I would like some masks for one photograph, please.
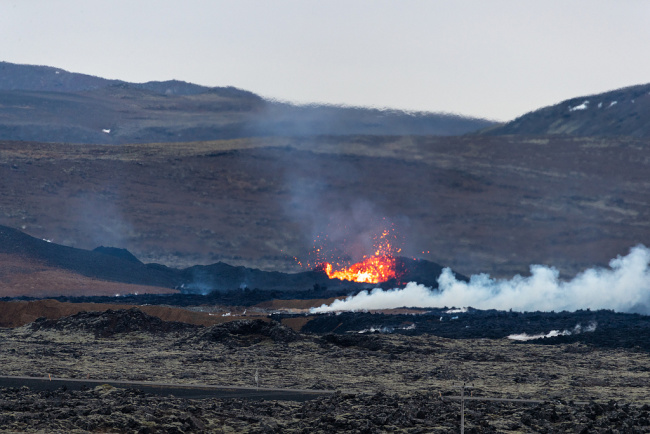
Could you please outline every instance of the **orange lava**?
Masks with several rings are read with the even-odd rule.
[[[390,240],[391,231],[384,230],[376,243],[376,250],[373,256],[365,257],[362,261],[347,267],[335,270],[332,264],[328,262],[324,262],[320,264],[319,268],[327,274],[330,279],[336,279],[367,283],[381,283],[397,277],[395,253],[399,253],[401,250],[394,247]]]
[[[342,280],[347,280],[356,282],[373,283],[378,283],[387,281],[396,277],[396,261],[393,256],[383,255],[378,256],[372,256],[367,258],[361,262],[354,264],[350,267],[334,271],[331,263],[323,263],[323,270],[331,280],[335,278]]]

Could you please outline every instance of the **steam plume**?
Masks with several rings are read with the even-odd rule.
[[[608,268],[593,268],[585,271],[568,281],[560,281],[558,269],[539,265],[530,266],[531,275],[527,277],[517,276],[509,280],[495,280],[484,274],[472,276],[469,282],[458,281],[449,268],[445,268],[438,279],[439,289],[435,290],[413,282],[408,283],[403,289],[384,290],[377,288],[369,292],[365,290],[354,296],[312,309],[314,313],[395,308],[400,307],[456,307],[469,306],[480,309],[491,309],[523,311],[574,311],[580,309],[612,309],[616,311],[650,314],[650,250],[641,244],[630,250],[627,256],[611,259]]]
[[[543,334],[530,335],[525,333],[519,334],[514,334],[507,336],[508,339],[520,341],[524,341],[549,338],[560,336],[570,336],[570,335],[593,332],[597,329],[597,322],[591,321],[585,328],[580,324],[578,324],[571,330],[566,329],[562,331],[556,330],[551,330],[549,333]]]

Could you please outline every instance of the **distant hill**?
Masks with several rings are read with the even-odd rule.
[[[77,279],[90,278],[97,282],[119,282],[134,285],[154,286],[160,288],[172,288],[181,282],[174,272],[164,267],[149,267],[141,262],[118,256],[112,251],[107,252],[106,248],[90,251],[61,245],[32,237],[18,230],[0,225],[0,252],[3,262],[0,273],[5,280],[0,286],[0,294],[4,296],[13,291],[15,286],[19,285],[26,275],[30,276],[29,282],[34,293],[29,292],[20,295],[40,294],[50,292],[63,271],[66,279],[72,275]],[[18,275],[23,275],[11,284],[7,282]],[[88,291],[92,291],[92,284],[84,282],[88,287]],[[35,279],[38,275],[43,279]]]
[[[8,140],[102,144],[196,141],[248,137],[370,134],[379,135],[461,135],[495,125],[491,121],[446,114],[321,105],[295,105],[266,100],[251,92],[231,87],[207,87],[176,80],[159,82],[131,83],[68,72],[61,69],[44,66],[19,65],[0,61],[0,139]]]
[[[30,236],[16,229],[0,225],[0,297],[86,296],[142,293],[171,293],[178,292],[174,287],[187,294],[206,294],[213,291],[229,291],[247,288],[262,290],[304,292],[316,288],[344,290],[343,294],[377,286],[393,287],[397,284],[395,280],[378,285],[351,282],[329,279],[323,272],[311,271],[295,273],[269,272],[241,266],[233,266],[220,262],[209,265],[197,265],[184,269],[176,269],[157,264],[144,264],[125,249],[110,247],[99,247],[91,251],[58,244]],[[430,261],[398,258],[399,267],[404,271],[404,280],[416,280],[435,287],[443,266]],[[468,280],[465,276],[458,274],[459,279]]]
[[[491,135],[563,135],[586,136],[617,136],[650,137],[650,84],[644,84],[620,89],[598,94],[573,98],[552,106],[546,107],[526,114],[508,123],[490,128],[481,133]]]
[[[0,90],[7,91],[15,90],[32,91],[59,92],[74,92],[95,89],[113,84],[119,83],[119,80],[110,80],[89,75],[69,72],[61,69],[47,66],[26,65],[4,62],[0,62]]]

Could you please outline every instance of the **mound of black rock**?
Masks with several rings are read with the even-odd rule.
[[[407,335],[416,335],[429,334],[445,338],[458,339],[499,339],[519,336],[524,338],[518,342],[529,344],[544,344],[581,343],[600,348],[622,348],[643,351],[650,351],[650,316],[637,314],[618,313],[608,310],[581,310],[574,312],[517,312],[492,310],[433,308],[431,309],[419,309],[420,313],[408,314],[387,314],[363,312],[344,312],[317,315],[302,328],[302,332],[321,334],[359,334],[363,336],[370,334],[395,333]],[[280,320],[290,315],[275,315],[274,318]]]
[[[92,332],[98,338],[109,338],[119,334],[138,332],[144,332],[156,334],[183,331],[191,329],[198,329],[200,326],[179,322],[161,320],[157,317],[149,315],[136,308],[131,309],[109,310],[102,312],[89,312],[83,311],[73,315],[57,319],[39,318],[29,325],[32,331],[49,330],[65,331],[69,332],[80,331]]]
[[[408,343],[403,345],[395,344],[379,335],[380,334],[357,334],[328,334],[320,338],[320,343],[323,345],[331,344],[341,348],[353,347],[375,352],[380,351],[390,354],[400,354],[410,352],[425,354],[430,354],[433,350],[430,348],[423,349]]]
[[[276,321],[266,321],[259,319],[254,320],[238,320],[211,326],[201,331],[191,338],[194,340],[205,342],[218,342],[233,347],[249,346],[265,340],[270,340],[276,343],[288,343],[296,341],[301,338],[300,334]]]
[[[356,293],[355,289],[342,287],[337,289],[316,284],[310,288],[303,290],[273,290],[250,288],[240,288],[224,291],[212,291],[205,294],[193,293],[161,294],[129,294],[117,297],[113,296],[62,296],[53,298],[61,302],[84,303],[114,303],[140,305],[192,306],[212,304],[235,306],[252,306],[265,301],[274,300],[283,300],[325,298],[351,295]],[[30,300],[34,298],[18,297],[17,300]]]

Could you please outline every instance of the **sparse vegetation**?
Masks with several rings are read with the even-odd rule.
[[[192,400],[146,395],[140,392],[101,387],[83,391],[34,392],[27,389],[1,389],[3,430],[116,429],[144,429],[167,430],[176,425],[179,432],[225,431],[250,432],[281,432],[299,432],[320,430],[384,432],[391,430],[409,432],[458,432],[459,402],[441,400],[441,396],[457,395],[456,385],[465,381],[474,383],[473,397],[526,398],[549,400],[543,404],[494,403],[471,401],[466,404],[466,429],[476,432],[575,432],[584,429],[599,432],[624,426],[638,433],[648,429],[648,401],[644,376],[650,368],[650,360],[645,352],[591,349],[579,344],[539,345],[520,345],[508,340],[453,340],[430,336],[372,335],[368,343],[376,342],[376,347],[346,346],[310,334],[288,340],[243,323],[220,329],[179,328],[160,332],[149,326],[140,330],[137,320],[128,328],[102,338],[94,330],[95,320],[78,315],[62,321],[64,329],[37,323],[13,329],[0,329],[0,361],[5,375],[19,375],[152,381],[183,384],[218,384],[255,386],[254,372],[258,372],[264,387],[335,389],[340,393],[304,403],[278,402],[250,402],[233,399]],[[57,416],[26,417],[25,408],[37,413],[46,411]],[[576,405],[571,401],[588,401],[588,405]],[[129,404],[133,411],[122,411]]]

